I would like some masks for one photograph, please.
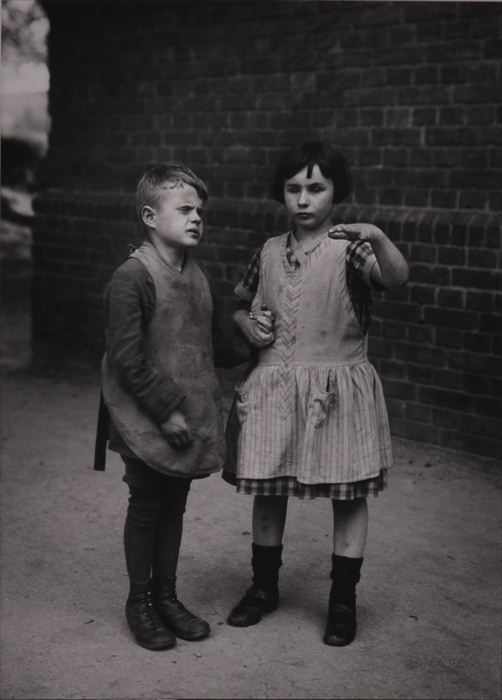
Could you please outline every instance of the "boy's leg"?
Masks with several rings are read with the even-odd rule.
[[[158,650],[170,648],[176,644],[176,638],[161,620],[153,605],[150,581],[154,552],[157,523],[160,511],[160,501],[156,493],[149,484],[149,467],[138,460],[124,458],[126,465],[126,473],[124,480],[129,484],[129,500],[124,529],[124,544],[126,563],[129,580],[129,593],[126,605],[126,617],[130,628],[138,643],[147,649]]]
[[[157,526],[155,550],[153,568],[153,580],[156,606],[163,620],[176,635],[186,640],[193,641],[206,638],[210,633],[210,628],[207,622],[189,611],[177,598],[176,585],[177,569],[183,529],[183,518],[191,480],[187,479],[165,476],[163,480],[161,494],[161,512]]]
[[[263,615],[276,609],[279,603],[278,582],[278,574],[282,561],[282,542],[287,511],[288,497],[266,496],[256,496],[253,505],[253,532],[252,555],[253,583],[239,602],[232,610],[227,620],[228,624],[242,627],[257,624],[261,619]]]
[[[348,501],[333,501],[333,521],[334,537],[331,576],[333,582],[330,590],[328,617],[324,638],[326,644],[336,646],[343,646],[352,643],[356,633],[356,586],[360,578],[360,574],[366,542],[368,525],[368,512],[366,498],[360,498]]]

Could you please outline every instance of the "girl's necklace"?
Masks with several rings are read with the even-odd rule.
[[[298,248],[306,255],[310,254],[314,250],[315,250],[326,237],[327,235],[327,230],[321,234],[312,237],[308,236],[302,240],[298,240],[295,233],[293,234]]]

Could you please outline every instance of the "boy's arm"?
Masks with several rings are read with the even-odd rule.
[[[245,341],[232,320],[232,313],[235,307],[233,300],[223,299],[212,291],[213,305],[213,313],[212,334],[215,366],[219,368],[231,368],[242,364],[250,359],[250,350],[249,346]]]
[[[173,378],[161,375],[147,359],[144,352],[144,332],[153,314],[155,303],[155,288],[150,276],[145,267],[138,260],[128,259],[114,274],[106,292],[105,301],[106,325],[106,347],[108,360],[117,372],[125,389],[132,394],[149,417],[160,426],[167,421],[175,409],[179,408],[185,396]]]

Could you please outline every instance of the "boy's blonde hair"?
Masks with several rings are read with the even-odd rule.
[[[168,162],[153,165],[146,170],[139,181],[136,190],[136,211],[139,222],[143,224],[141,212],[144,206],[148,206],[157,207],[160,193],[168,182],[174,184],[181,182],[191,186],[196,190],[200,198],[205,202],[208,198],[208,190],[206,185],[203,180],[196,175],[193,171],[182,163],[176,162]]]

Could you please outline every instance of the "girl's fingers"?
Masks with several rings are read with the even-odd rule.
[[[267,320],[265,320],[265,322],[260,321],[262,320],[257,320],[257,325],[258,327],[262,332],[269,333],[272,331],[272,327],[271,323]]]
[[[346,227],[341,227],[339,228],[334,228],[328,232],[328,236],[333,239],[357,240],[361,238],[361,232],[357,229],[353,229]]]
[[[274,337],[272,332],[268,331],[263,331],[259,329],[257,329],[256,338],[256,342],[257,342],[261,345],[267,345],[269,344],[273,341]]]
[[[329,237],[334,240],[346,240],[352,242],[357,241],[361,241],[366,240],[360,233],[356,232],[349,232],[345,233],[339,233],[329,234]]]

